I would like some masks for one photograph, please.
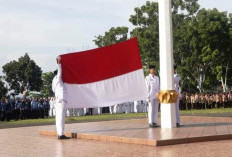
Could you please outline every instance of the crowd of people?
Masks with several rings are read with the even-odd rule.
[[[49,112],[50,106],[49,100],[45,98],[36,98],[28,99],[22,98],[24,99],[16,98],[2,98],[0,102],[0,118],[1,122],[4,121],[17,120],[21,119],[22,120],[27,119],[31,119],[44,118],[49,116]]]
[[[195,93],[194,94],[183,92],[182,95],[180,102],[180,110],[187,110],[196,109],[198,110],[203,109],[222,108],[231,108],[232,106],[232,96],[230,92],[226,93],[221,92],[217,93],[207,93],[203,94]]]
[[[27,98],[29,99],[21,98],[23,99],[17,98],[2,98],[0,102],[0,122],[4,121],[17,120],[45,118],[51,117],[55,116],[55,98]],[[232,96],[230,92],[226,93],[207,93],[203,94],[182,92],[180,100],[180,110],[190,110],[197,109],[195,110],[218,108],[232,108]],[[108,107],[98,108],[91,108],[71,109],[67,109],[66,116],[74,116],[95,115],[99,115],[103,113],[116,114],[124,113],[129,114],[129,113],[148,112],[148,103],[145,101],[136,101],[134,102],[130,102],[116,105]]]

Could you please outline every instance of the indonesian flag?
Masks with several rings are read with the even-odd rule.
[[[109,106],[118,104],[128,102],[143,100],[147,99],[147,93],[141,61],[139,51],[138,45],[137,38],[133,38],[124,42],[105,47],[81,52],[77,52],[68,54],[61,55],[62,75],[62,79],[64,83],[66,92],[67,104],[66,108],[92,108]]]

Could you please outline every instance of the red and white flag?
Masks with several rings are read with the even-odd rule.
[[[140,57],[138,45],[137,38],[133,38],[124,42],[101,48],[86,51],[67,54],[61,55],[62,71],[62,79],[64,83],[66,91],[67,101],[67,108],[89,108],[102,107],[114,105],[126,102],[138,101],[139,100],[144,100],[147,98],[147,94],[143,71]]]

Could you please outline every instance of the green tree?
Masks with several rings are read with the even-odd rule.
[[[50,97],[53,96],[52,85],[52,81],[54,77],[54,74],[51,72],[46,72],[48,73],[43,73],[42,76],[43,83],[41,93],[42,94],[46,97]]]
[[[208,86],[212,84],[212,81],[215,82],[220,79],[222,87],[225,93],[226,88],[229,69],[231,62],[230,62],[232,53],[229,53],[230,40],[229,31],[229,21],[227,16],[227,12],[220,12],[216,9],[210,10],[201,9],[193,20],[190,27],[192,28],[193,32],[190,48],[194,51],[191,58],[194,58],[194,61],[198,60],[198,64],[194,67],[198,68],[199,73],[202,78],[203,85]]]
[[[136,28],[132,30],[131,35],[132,37],[137,36],[139,43],[141,56],[143,65],[147,69],[148,64],[156,64],[159,68],[159,21],[158,2],[153,2],[147,1],[146,4],[141,6],[134,9],[135,14],[131,16],[129,20]],[[199,8],[198,0],[172,0],[173,27],[174,49],[174,61],[178,66],[178,70],[185,75],[181,75],[182,80],[186,80],[182,76],[185,76],[187,70],[182,71],[182,66],[183,58],[189,55],[188,50],[189,50],[188,43],[190,42],[188,37],[185,36],[186,30],[188,27],[187,25],[192,18],[197,12]],[[191,77],[190,80],[192,82]]]
[[[224,92],[226,89],[228,82],[232,82],[232,72],[230,67],[232,66],[231,60],[232,50],[232,13],[228,16],[227,12],[221,12],[216,9],[211,10],[201,9],[199,11],[200,6],[197,0],[172,0],[172,10],[174,50],[174,62],[177,66],[178,72],[181,76],[181,88],[184,90],[198,91],[203,92],[212,89],[216,86],[222,85]],[[157,65],[157,70],[159,66],[159,22],[158,3],[147,1],[145,4],[134,9],[135,13],[131,15],[129,20],[135,27],[130,33],[130,37],[138,37],[139,46],[143,65],[146,70],[149,64],[153,64]],[[116,33],[111,33],[115,31],[111,30],[105,33],[105,36],[99,36],[94,43],[100,47],[109,45],[117,42],[111,38],[113,36],[115,40]]]
[[[42,86],[42,78],[41,80],[42,71],[40,67],[32,60],[30,58],[28,54],[26,52],[26,54],[18,59],[18,61],[12,61],[6,64],[2,67],[3,69],[3,74],[4,72],[6,76],[5,79],[9,84],[10,88],[11,89],[15,91],[15,94],[22,93],[26,87],[29,90],[41,91],[40,90]]]
[[[128,39],[128,28],[126,27],[113,27],[108,31],[103,34],[105,35],[99,35],[94,38],[97,38],[93,40],[96,46],[97,45],[99,47],[109,46],[109,45],[118,43],[122,41],[124,41]]]

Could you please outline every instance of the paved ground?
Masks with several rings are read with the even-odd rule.
[[[192,143],[206,141],[214,141],[219,140],[232,139],[232,118],[218,117],[200,117],[186,116],[182,116],[182,124],[185,124],[180,128],[167,129],[157,128],[149,128],[147,120],[148,119],[117,120],[119,121],[105,121],[99,122],[85,123],[68,125],[66,128],[66,132],[68,136],[76,137],[80,139],[87,139],[105,141],[113,141],[125,143],[139,144],[143,145],[156,146],[172,145],[175,144]],[[41,135],[48,135],[52,136],[56,135],[56,129],[52,128],[40,132]]]
[[[64,156],[95,156],[99,157],[104,156],[124,156],[128,157],[135,156],[135,157],[140,156],[146,157],[147,156],[157,156],[161,157],[182,156],[184,157],[189,156],[195,157],[202,156],[206,157],[208,156],[212,157],[216,156],[227,157],[231,157],[232,151],[232,140],[196,143],[157,147],[132,144],[119,143],[115,142],[100,141],[86,140],[73,139],[65,141],[59,141],[56,137],[42,136],[38,134],[40,130],[50,129],[54,129],[54,126],[39,126],[35,127],[29,127],[10,129],[0,129],[0,157],[17,156],[26,156],[30,157],[45,156],[51,157],[55,156],[59,157]],[[74,124],[70,124],[66,126],[71,128]],[[223,120],[220,121],[227,121],[227,119]],[[90,123],[85,125],[92,125]]]

